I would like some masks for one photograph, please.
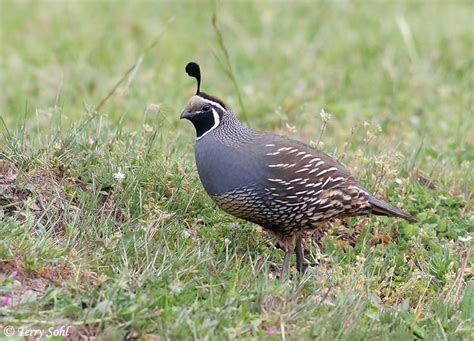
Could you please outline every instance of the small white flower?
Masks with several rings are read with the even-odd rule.
[[[225,238],[224,241],[226,245],[229,245],[231,242],[229,239]]]
[[[296,127],[287,123],[285,125],[289,132],[294,133],[296,132]]]
[[[160,104],[155,104],[151,103],[153,104],[149,104],[146,110],[148,112],[146,113],[158,114],[160,112],[161,108]]]
[[[119,181],[123,180],[125,178],[125,174],[122,172],[120,168],[119,169],[115,174],[114,172],[113,177]]]
[[[462,242],[468,242],[472,240],[472,236],[462,237],[461,235],[458,239]]]
[[[185,230],[182,232],[182,238],[188,239],[187,238],[191,237],[191,233],[189,231]]]
[[[145,125],[144,123],[143,128],[146,133],[150,133],[154,130],[153,129],[150,125],[146,124]]]
[[[324,123],[326,123],[330,120],[331,116],[330,114],[325,112],[324,108],[322,108],[320,114],[321,117]]]

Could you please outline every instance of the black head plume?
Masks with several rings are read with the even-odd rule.
[[[185,70],[187,74],[191,77],[196,78],[197,82],[197,90],[196,94],[199,94],[200,92],[201,76],[200,68],[198,64],[194,62],[191,62],[187,64]]]

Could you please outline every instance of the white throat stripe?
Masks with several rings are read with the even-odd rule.
[[[200,136],[195,139],[198,140],[199,140],[213,130],[218,126],[220,122],[220,118],[218,113],[217,112],[214,108],[211,108],[213,115],[214,121],[214,125],[208,130]],[[216,102],[209,101],[213,104]]]

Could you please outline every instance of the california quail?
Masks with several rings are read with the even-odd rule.
[[[376,198],[359,185],[343,165],[329,156],[303,143],[270,133],[257,131],[248,128],[239,122],[232,110],[219,99],[200,91],[201,77],[199,65],[191,61],[186,67],[186,73],[197,80],[197,92],[189,101],[179,118],[191,120],[197,132],[195,158],[200,179],[205,189],[212,199],[225,211],[235,216],[258,224],[275,235],[285,252],[282,275],[285,279],[288,275],[291,252],[296,252],[298,271],[303,272],[304,259],[301,239],[306,233],[316,231],[322,233],[331,219],[359,215],[378,215],[400,217],[412,222],[416,221],[414,217]]]

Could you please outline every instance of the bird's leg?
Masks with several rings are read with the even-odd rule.
[[[287,280],[289,277],[289,270],[290,264],[291,252],[287,250],[286,249],[285,253],[282,271],[281,275],[281,279],[283,280]]]
[[[296,263],[297,269],[300,274],[304,274],[306,270],[307,266],[307,264],[305,261],[304,256],[304,252],[302,244],[302,238],[300,235],[296,240],[295,250],[296,252]]]
[[[285,252],[284,260],[281,275],[281,279],[284,280],[288,280],[289,278],[290,259],[293,252],[295,252],[295,248],[297,236],[296,234],[293,234],[289,236],[284,236],[280,239],[279,244],[284,247],[283,248]]]

